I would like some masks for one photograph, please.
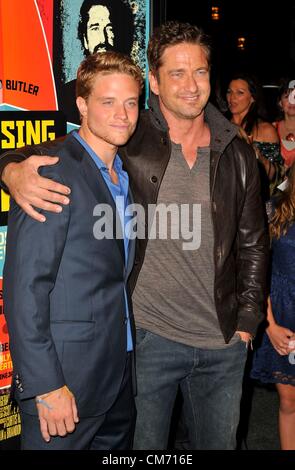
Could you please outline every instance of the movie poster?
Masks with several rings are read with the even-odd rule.
[[[19,110],[48,110],[56,112],[57,108],[57,100],[53,77],[52,60],[52,34],[50,40],[50,29],[52,33],[53,3],[51,0],[42,1],[15,0],[11,1],[0,1],[0,35],[2,40],[0,46],[0,140],[0,151],[17,148],[26,143],[26,135],[30,133],[26,119],[30,120],[30,115],[23,111],[18,115]],[[5,319],[2,292],[2,284],[3,266],[5,259],[6,228],[9,205],[9,197],[1,190],[0,239],[0,282],[1,286],[0,315],[0,449],[17,449],[19,445],[19,436],[21,432],[20,416],[17,409],[12,408],[9,400],[9,396],[13,367],[9,346],[9,338]],[[42,8],[44,25],[42,21],[38,5]]]
[[[38,144],[47,140],[52,140],[67,133],[66,122],[59,111],[18,111],[17,109],[14,111],[0,111],[0,139],[1,151],[13,150],[28,145]],[[5,317],[5,307],[3,306],[2,285],[3,268],[5,259],[5,254],[7,223],[7,219],[9,207],[9,196],[1,189],[0,238],[0,348],[0,449],[3,447],[1,443],[5,443],[7,440],[19,435],[21,431],[21,427],[19,414],[17,410],[12,409],[8,399],[12,376],[12,362],[9,347],[9,339]]]
[[[2,448],[1,442],[2,443],[6,442],[10,438],[19,436],[21,431],[20,416],[17,409],[12,409],[11,404],[9,401],[9,391],[11,382],[13,367],[9,347],[9,338],[3,310],[2,278],[0,278],[0,448]],[[0,226],[0,246],[1,254],[0,258],[1,272],[1,277],[3,267],[5,252],[6,231]]]

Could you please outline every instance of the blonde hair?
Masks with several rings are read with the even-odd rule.
[[[94,80],[98,74],[105,75],[116,73],[126,74],[132,76],[138,84],[140,93],[143,87],[143,78],[141,70],[129,57],[118,52],[110,51],[100,52],[90,55],[85,59],[82,62],[79,67],[77,72],[76,89],[76,97],[80,96],[86,100],[91,93]]]
[[[270,224],[270,233],[271,237],[278,238],[286,234],[288,229],[295,221],[295,161],[291,167],[289,171],[288,180],[288,187],[286,191],[284,191],[275,209],[274,215],[271,219]]]

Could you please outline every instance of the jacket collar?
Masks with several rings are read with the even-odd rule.
[[[207,103],[205,110],[205,122],[209,125],[211,136],[211,149],[219,153],[222,153],[228,145],[238,133],[238,127],[225,118],[221,112],[214,106],[211,103]],[[148,104],[150,112],[151,120],[154,126],[163,132],[168,133],[169,129],[168,125],[160,109],[158,97],[155,94],[151,93]]]
[[[158,96],[151,92],[148,102],[151,120],[154,126],[158,129],[164,132],[168,132],[169,128],[167,122],[164,117],[160,109],[159,101]]]

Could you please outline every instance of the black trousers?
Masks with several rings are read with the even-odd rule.
[[[31,415],[21,412],[22,427],[21,440],[21,446],[22,450],[128,450],[132,449],[134,431],[136,415],[132,385],[131,368],[131,354],[128,352],[127,357],[125,370],[119,394],[116,400],[110,409],[103,415],[87,418],[81,418],[74,432],[63,437],[56,436],[52,436],[49,443],[45,442],[41,434],[38,416]]]

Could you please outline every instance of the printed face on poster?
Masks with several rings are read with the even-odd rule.
[[[119,51],[132,57],[135,62],[139,65],[145,75],[146,65],[146,49],[149,12],[149,0],[59,0],[55,2],[54,51],[54,71],[59,108],[64,114],[68,122],[79,124],[79,117],[75,101],[75,83],[77,69],[82,60],[89,54],[111,50]]]

